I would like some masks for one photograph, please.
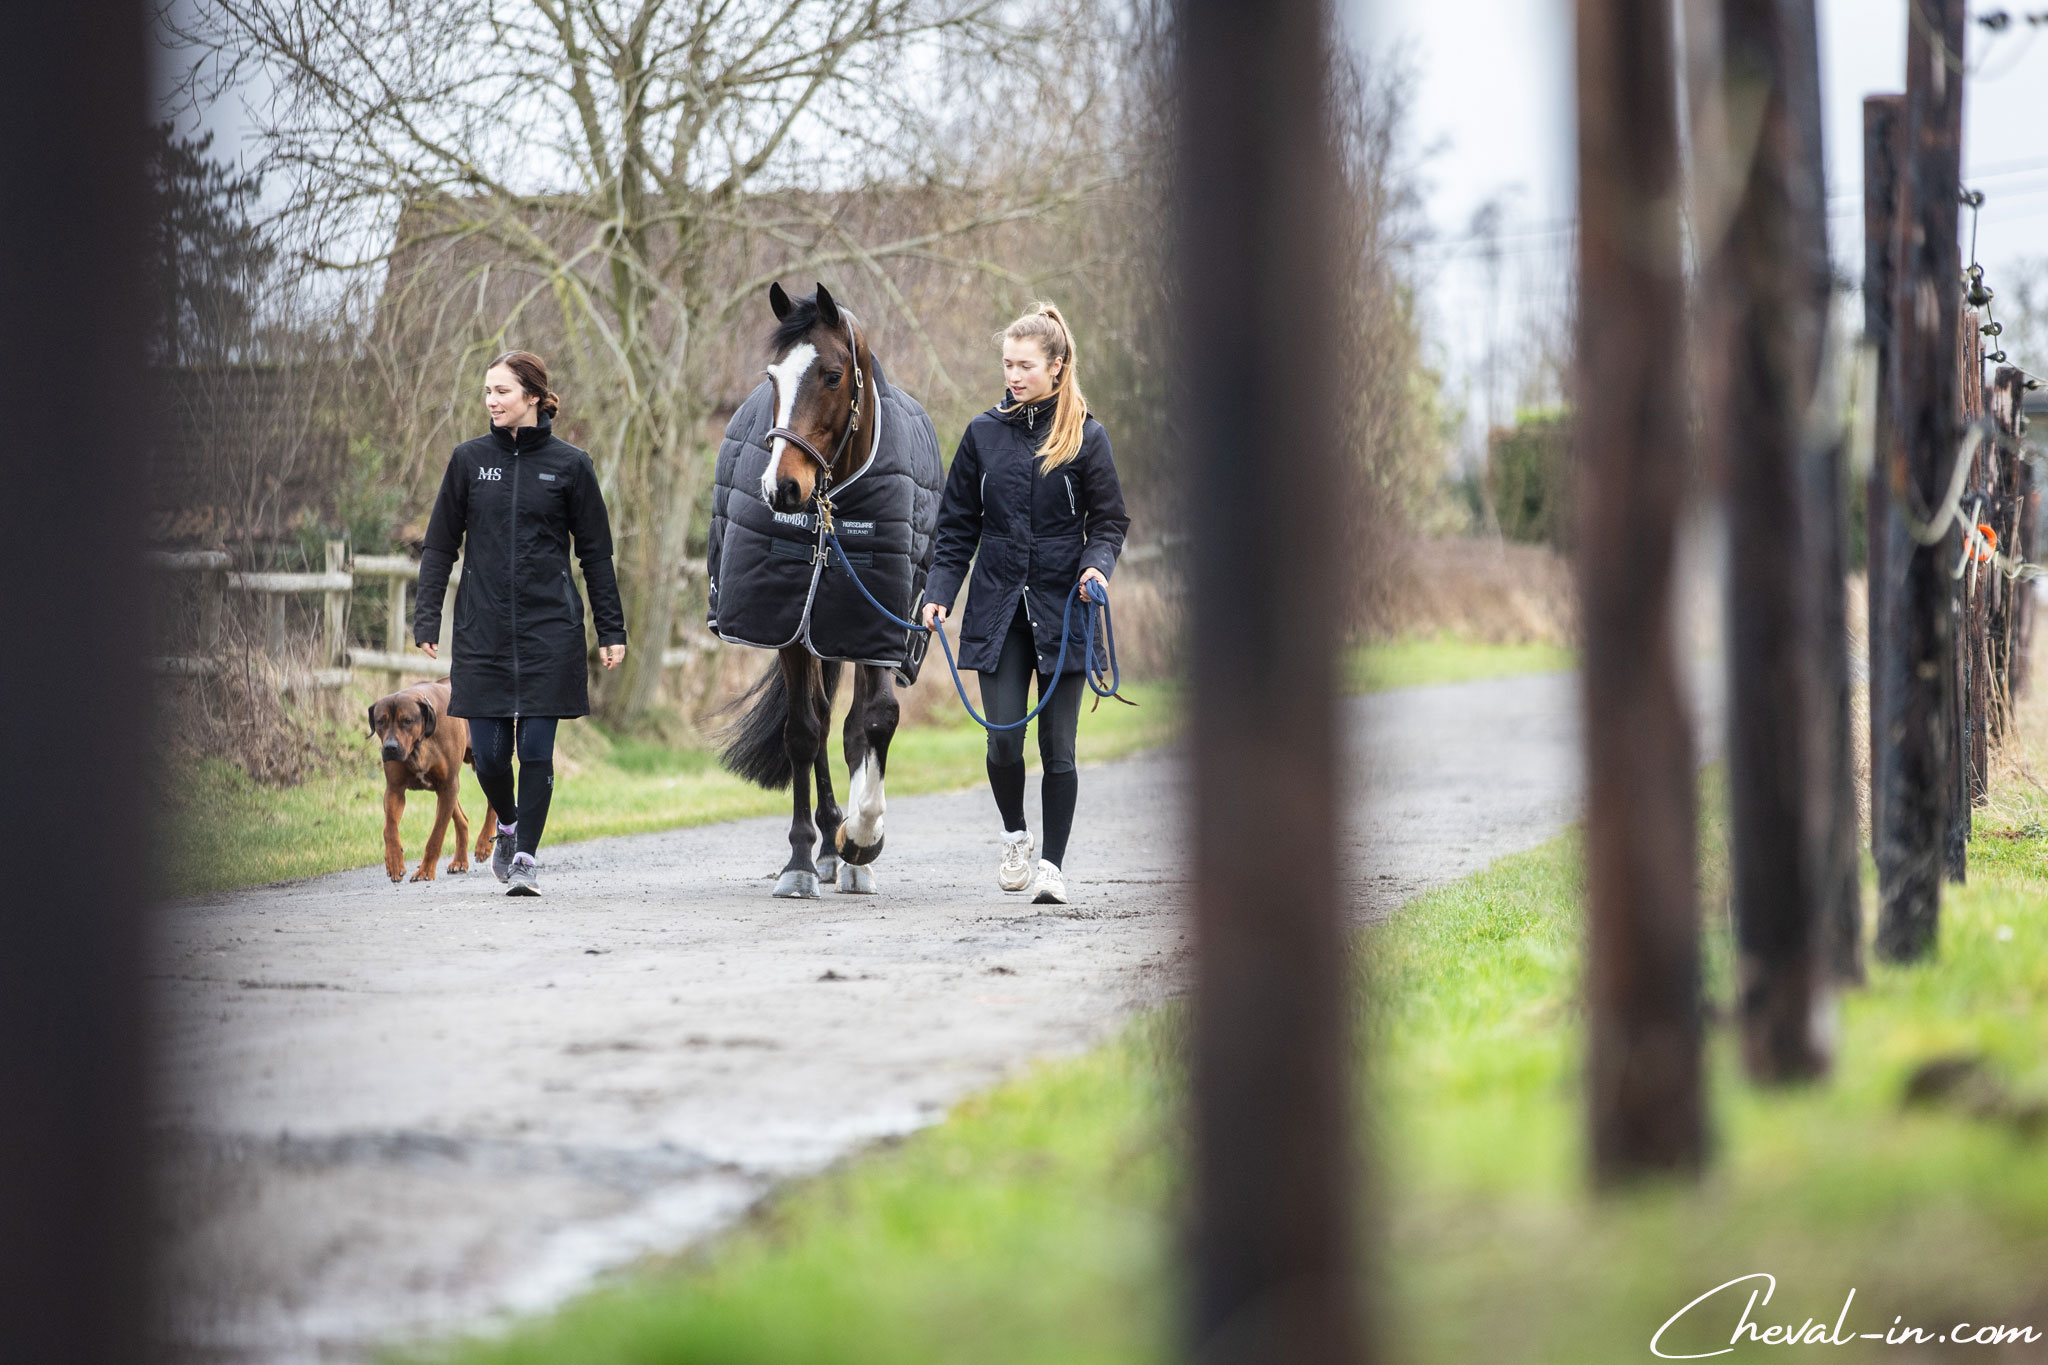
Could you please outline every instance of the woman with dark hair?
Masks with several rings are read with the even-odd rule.
[[[1076,734],[1085,674],[1081,612],[1067,609],[1086,579],[1106,584],[1119,557],[1129,524],[1106,430],[1090,413],[1081,389],[1074,336],[1057,307],[1038,302],[1000,333],[1006,400],[972,420],[963,434],[944,490],[922,623],[933,628],[946,619],[971,563],[973,572],[959,634],[959,666],[979,670],[983,706],[991,723],[1007,724],[1025,717],[1033,679],[1044,707],[1037,718],[1044,842],[1035,847],[1026,823],[1024,739],[1022,728],[989,732],[986,769],[1004,829],[997,881],[1004,891],[1028,891],[1035,903],[1065,904],[1068,896],[1062,869],[1077,799]],[[1068,630],[1062,659],[1062,621]]]
[[[613,564],[608,514],[589,454],[555,437],[551,423],[559,408],[543,360],[527,351],[510,351],[490,363],[483,388],[491,431],[455,448],[442,481],[422,550],[414,640],[429,657],[436,657],[442,603],[454,559],[465,556],[452,638],[450,714],[469,720],[476,776],[499,821],[492,868],[510,895],[539,896],[535,858],[552,797],[554,740],[558,720],[588,715],[588,666],[582,604],[568,568],[571,546],[580,560],[603,665],[613,669],[627,653],[624,620]]]

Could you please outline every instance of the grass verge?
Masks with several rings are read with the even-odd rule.
[[[168,894],[186,896],[376,864],[382,858],[382,770],[362,729],[333,725],[323,735],[332,759],[323,770],[294,788],[260,786],[231,764],[211,759],[183,765],[175,774],[167,802],[173,814]],[[548,844],[673,828],[789,811],[788,793],[764,791],[725,772],[708,749],[671,747],[636,738],[611,736],[587,719],[563,727],[562,751],[574,766],[559,777],[547,825]],[[905,725],[891,747],[891,795],[956,789],[985,780],[983,732],[963,716],[947,724]],[[1118,758],[1168,741],[1179,715],[1179,689],[1167,683],[1127,683],[1123,689],[1138,706],[1106,704],[1082,717],[1077,752],[1083,763]],[[411,792],[400,831],[410,866],[416,867],[432,821],[432,795]],[[472,772],[464,770],[462,807],[475,820],[487,806]],[[847,791],[835,727],[832,745],[840,795]]]
[[[1366,694],[1420,685],[1474,681],[1520,675],[1566,671],[1576,666],[1576,653],[1567,647],[1548,643],[1494,644],[1442,634],[1431,636],[1411,636],[1349,648],[1344,658],[1345,689],[1352,694]]]
[[[259,785],[226,761],[181,763],[171,775],[163,803],[173,814],[166,895],[187,896],[377,864],[381,859],[381,772],[365,736],[351,724],[327,727],[322,738],[328,761],[299,786],[280,789]],[[788,797],[746,785],[719,768],[711,751],[607,734],[586,720],[563,728],[565,766],[550,814],[546,839],[551,844],[784,812]],[[1356,647],[1345,660],[1350,691],[1361,692],[1568,668],[1571,654],[1554,646],[1493,645],[1435,636]],[[961,714],[945,723],[904,726],[891,750],[891,792],[905,795],[973,786],[984,780],[982,732]],[[1182,689],[1170,682],[1124,684],[1138,709],[1107,704],[1082,718],[1078,751],[1083,762],[1112,760],[1171,740],[1181,713]],[[416,866],[431,822],[432,798],[412,793],[400,831],[411,866]],[[465,773],[463,809],[478,819],[486,806],[472,774]]]
[[[1951,1331],[1959,1322],[2029,1326],[2048,1340],[2048,1143],[2028,1135],[2025,1098],[2048,1095],[2048,837],[2037,818],[1974,842],[1971,884],[1947,897],[1940,961],[1910,970],[1873,964],[1869,985],[1843,999],[1837,1075],[1825,1086],[1763,1093],[1742,1082],[1726,1026],[1713,1027],[1709,1068],[1716,1157],[1704,1180],[1595,1201],[1584,1193],[1579,1087],[1580,854],[1569,836],[1424,897],[1359,941],[1361,1024],[1374,1064],[1359,1082],[1372,1123],[1383,1242],[1376,1295],[1394,1358],[1417,1363],[1647,1361],[1652,1333],[1690,1299],[1738,1276],[1767,1271],[1780,1280],[1757,1325],[1834,1323],[1852,1289],[1846,1332]],[[496,1340],[461,1343],[426,1358],[468,1365],[725,1365],[1152,1362],[1173,1358],[1178,1012],[1140,1018],[1117,1042],[963,1104],[941,1125],[784,1192],[746,1225],[693,1256],[651,1267]],[[1901,1106],[1907,1076],[1931,1058],[1975,1056],[2012,1103]],[[1746,1296],[1732,1291],[1695,1310],[1662,1343],[1673,1354],[1728,1346]],[[2039,1359],[2047,1344],[2018,1355],[1931,1344],[1914,1350],[1861,1339],[1825,1352],[1828,1360]],[[1730,954],[1724,913],[1707,913],[1710,996],[1727,1000]],[[1718,815],[1706,819],[1704,905],[1724,903],[1726,861]],[[1745,1342],[1722,1359],[1775,1359],[1773,1347]]]

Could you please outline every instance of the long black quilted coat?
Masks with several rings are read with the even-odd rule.
[[[951,607],[972,560],[973,572],[965,613],[957,617],[958,661],[961,667],[993,672],[1020,600],[1030,615],[1041,673],[1051,674],[1059,658],[1062,615],[1084,569],[1091,567],[1112,576],[1129,524],[1106,430],[1092,417],[1085,419],[1082,446],[1073,461],[1041,474],[1036,448],[1045,441],[1054,399],[1031,405],[992,409],[974,418],[963,435],[948,476],[938,527],[938,545],[927,597]],[[1063,672],[1082,669],[1083,616],[1078,604],[1068,618],[1070,639]],[[1097,639],[1097,663],[1103,662],[1102,642]]]
[[[465,569],[456,599],[451,665],[450,714],[463,717],[580,716],[589,713],[587,649],[582,607],[568,568],[572,541],[582,568],[599,645],[624,644],[626,636],[607,512],[591,459],[584,451],[555,437],[545,416],[538,427],[499,429],[458,446],[450,458],[431,516],[422,554],[414,641],[436,641],[451,564],[460,552]]]
[[[776,648],[801,642],[820,658],[893,667],[914,680],[926,638],[893,625],[862,597],[835,556],[814,564],[819,539],[814,512],[777,513],[761,497],[761,479],[770,453],[764,438],[773,423],[774,388],[764,381],[729,421],[716,466],[708,557],[708,624],[726,642]],[[869,367],[880,422],[875,455],[863,469],[831,491],[837,534],[863,584],[891,611],[908,621],[924,597],[943,473],[934,426],[917,400],[887,383],[878,361]]]

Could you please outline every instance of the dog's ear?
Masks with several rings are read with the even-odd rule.
[[[369,730],[372,737],[375,737],[377,733],[377,724],[376,717],[377,707],[373,703],[368,709],[368,716]]]
[[[436,712],[432,703],[422,698],[418,702],[422,717],[422,738],[430,737],[435,733],[437,722]]]

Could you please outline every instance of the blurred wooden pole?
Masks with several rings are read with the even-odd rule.
[[[1839,606],[1841,579],[1823,580],[1837,556],[1830,553],[1827,465],[1836,453],[1809,440],[1806,423],[1820,376],[1830,286],[1819,143],[1818,57],[1811,0],[1722,0],[1721,53],[1725,106],[1755,109],[1758,126],[1746,165],[1728,148],[1732,214],[1710,265],[1709,431],[1714,435],[1729,535],[1729,756],[1733,912],[1738,950],[1738,1009],[1746,1068],[1757,1081],[1782,1082],[1813,1077],[1829,1065],[1817,997],[1826,991],[1824,928],[1833,905],[1834,664],[1843,653]],[[1836,597],[1831,634],[1824,599]]]
[[[8,35],[23,56],[0,94],[0,178],[10,189],[0,213],[0,363],[16,428],[58,443],[56,451],[19,454],[8,462],[9,527],[0,540],[0,647],[0,750],[8,769],[0,788],[0,825],[13,852],[0,905],[0,1361],[22,1365],[127,1365],[145,1359],[143,1298],[149,1211],[144,1179],[143,914],[150,843],[149,690],[143,660],[152,639],[143,540],[150,404],[143,329],[153,314],[145,252],[145,6],[127,3],[15,5]],[[30,663],[61,658],[55,672]]]
[[[1894,500],[1909,494],[1923,512],[1937,510],[1960,447],[1956,366],[1961,266],[1957,233],[1964,0],[1921,0],[1908,24],[1903,166],[1892,306],[1891,439],[1886,454]],[[1950,765],[1958,739],[1953,722],[1955,661],[1949,575],[1960,541],[1953,530],[1935,547],[1913,545],[1885,569],[1899,590],[1890,622],[1892,664],[1885,697],[1894,761],[1887,767],[1877,844],[1881,901],[1875,951],[1888,961],[1912,961],[1932,954],[1936,944],[1951,790]]]
[[[1885,793],[1895,786],[1903,722],[1899,701],[1909,692],[1896,624],[1901,598],[1901,576],[1915,548],[1892,497],[1889,477],[1898,464],[1892,420],[1892,315],[1904,157],[1904,96],[1891,94],[1866,97],[1863,106],[1864,263],[1863,288],[1865,344],[1874,350],[1872,461],[1866,484],[1868,695],[1872,843],[1881,893],[1899,876],[1898,845],[1886,838]],[[1849,963],[1842,954],[1849,946],[1837,935],[1835,949],[1838,976]],[[1853,958],[1853,979],[1862,980],[1860,927]]]
[[[1188,1353],[1206,1365],[1336,1365],[1361,1359],[1350,1232],[1356,1218],[1350,1174],[1348,957],[1340,921],[1335,806],[1342,741],[1336,723],[1335,678],[1340,569],[1336,421],[1339,341],[1333,291],[1332,190],[1339,183],[1326,107],[1328,13],[1310,0],[1182,0],[1179,11],[1178,274],[1182,321],[1179,410],[1187,440],[1194,524],[1193,879],[1197,958],[1193,1060],[1193,1250]]]
[[[1674,619],[1676,535],[1689,471],[1672,13],[1666,0],[1578,0],[1577,81],[1580,217],[1580,314],[1575,391],[1580,520],[1578,566],[1586,649],[1583,677],[1587,763],[1589,1106],[1593,1175],[1601,1184],[1699,1166],[1704,1148],[1701,1088],[1694,746],[1682,693]]]

